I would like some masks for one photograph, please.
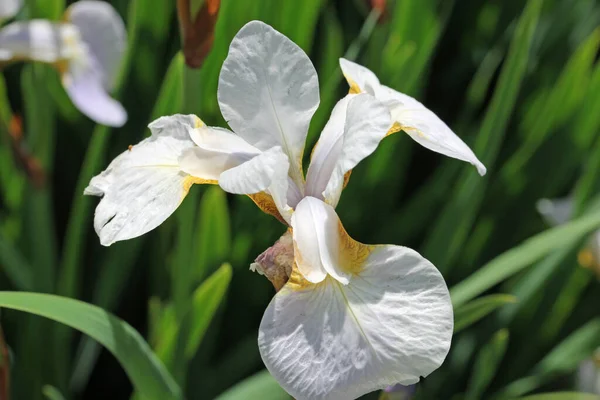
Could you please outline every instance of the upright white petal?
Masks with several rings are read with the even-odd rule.
[[[449,350],[453,328],[453,315],[449,292],[441,275],[433,265],[413,250],[398,246],[365,246],[353,240],[340,228],[340,268],[353,272],[347,286],[329,276],[319,283],[312,283],[305,279],[298,269],[294,269],[290,281],[274,296],[263,317],[259,331],[259,347],[262,359],[270,372],[285,390],[297,400],[353,399],[367,393],[396,383],[411,384],[428,375],[441,365]]]
[[[125,51],[127,35],[123,20],[113,7],[108,2],[91,0],[79,0],[67,8],[64,18],[78,28],[81,38],[86,44],[89,51],[97,62],[97,68],[103,88],[108,92],[113,89]]]
[[[0,20],[7,19],[12,17],[17,14],[22,5],[22,0],[2,0],[0,3]]]
[[[339,201],[344,181],[344,175],[375,150],[380,142],[385,136],[391,124],[389,111],[382,103],[369,94],[360,94],[358,95],[348,95],[338,103],[315,148],[308,171],[306,188],[307,194],[322,199],[335,207]]]
[[[414,140],[423,146],[431,150],[447,156],[468,162],[475,166],[480,175],[485,175],[487,169],[477,158],[469,147],[436,115],[422,104],[413,98],[380,84],[375,75],[365,67],[344,59],[340,59],[340,65],[353,93],[366,92],[375,96],[387,106],[390,110],[394,125],[389,133],[393,133],[403,129]]]
[[[290,222],[291,210],[287,204],[286,197],[288,186],[288,177],[287,173],[289,165],[288,159],[279,146],[276,146],[263,152],[246,162],[236,167],[227,170],[220,174],[219,180],[219,184],[226,192],[237,194],[256,194],[261,192],[265,192],[271,196],[281,216],[286,222]]]
[[[348,284],[351,273],[340,268],[340,250],[339,220],[333,208],[327,205],[320,200],[310,196],[304,198],[297,206],[291,220],[291,225],[293,229],[293,235],[295,259],[298,270],[307,281],[314,283],[318,283],[322,281],[329,275],[344,285]]]
[[[79,40],[79,35],[76,27],[70,24],[62,23],[55,23],[44,20],[32,20],[25,22],[13,22],[0,29],[0,61],[8,61],[12,60],[17,61],[25,60],[42,62],[47,63],[55,63],[59,61],[68,59],[73,54],[73,48],[68,44]]]
[[[259,21],[252,21],[247,24],[237,33],[230,46],[228,55],[223,64],[219,78],[218,99],[222,114],[234,132],[259,149],[266,150],[279,145],[290,160],[290,175],[298,187],[303,187],[301,160],[310,119],[319,105],[319,94],[317,74],[308,56],[294,43],[286,37],[269,26]]]
[[[352,94],[348,94],[336,104],[312,152],[309,166],[307,171],[305,191],[307,195],[323,199],[323,193],[342,151],[344,132],[346,125],[346,116],[349,100],[357,95]]]
[[[187,194],[192,183],[216,183],[214,182],[202,182],[182,171],[177,161],[181,153],[194,145],[188,134],[189,127],[199,126],[203,123],[195,116],[176,115],[171,117],[162,117],[149,125],[153,135],[115,158],[106,170],[92,179],[84,194],[90,195],[103,196],[95,211],[94,226],[102,244],[107,246],[117,241],[129,239],[139,236],[157,227],[176,209]]]

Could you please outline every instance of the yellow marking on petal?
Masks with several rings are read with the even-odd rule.
[[[400,131],[403,129],[402,125],[397,122],[394,122],[392,126],[385,135],[386,137],[390,135]]]
[[[218,184],[218,180],[211,180],[203,179],[195,177],[189,175],[184,179],[183,184],[183,191],[184,189],[183,195],[181,201],[183,201],[183,199],[188,193],[192,185],[197,184]]]
[[[248,196],[261,210],[267,214],[274,216],[276,218],[281,222],[286,225],[287,224],[280,214],[274,201],[271,195],[264,192],[258,192],[260,193],[250,194]]]
[[[295,291],[306,290],[304,289],[312,288],[315,284],[305,279],[298,269],[296,262],[294,264],[291,275],[285,286],[285,287]]]
[[[194,115],[194,128],[199,128],[207,125],[198,117]]]
[[[346,231],[341,222],[339,222],[338,227],[340,242],[339,254],[340,266],[343,271],[357,275],[362,271],[366,260],[373,250],[374,246],[366,245],[352,239]]]
[[[413,127],[405,126],[396,121],[395,121],[392,126],[388,131],[385,136],[386,137],[398,132],[402,130],[406,132],[408,134],[415,134],[422,138],[427,139],[428,139],[428,136],[418,129]]]
[[[343,185],[342,189],[345,189],[349,181],[350,177],[352,173],[352,170],[349,170],[349,171],[345,173],[343,180]]]
[[[358,84],[352,79],[348,77],[348,76],[344,74],[344,76],[348,83],[350,87],[349,92],[349,94],[357,94],[362,93],[362,91]]]
[[[350,88],[348,93],[351,94],[358,94],[362,93],[361,89],[360,88],[355,82],[349,80]]]

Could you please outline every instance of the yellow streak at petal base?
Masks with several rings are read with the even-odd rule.
[[[267,214],[272,215],[285,225],[287,225],[287,223],[282,217],[279,212],[271,195],[264,192],[257,193],[248,195],[252,200],[261,210]]]
[[[207,125],[198,117],[194,115],[194,128],[196,129],[202,127]]]
[[[347,76],[345,74],[344,76],[348,83],[350,87],[349,92],[349,94],[357,94],[362,93],[362,91],[358,84],[353,80]]]
[[[340,221],[338,225],[339,243],[339,262],[342,270],[353,275],[358,275],[363,271],[365,263],[369,256],[376,246],[363,244],[351,238]],[[322,284],[327,281],[328,277],[322,282],[316,284],[306,280],[297,268],[297,262],[295,262],[292,271],[291,275],[286,285],[290,290],[298,291],[303,290],[312,289],[316,286]],[[301,258],[296,246],[294,244],[294,255],[296,259]]]
[[[203,179],[191,176],[188,176],[184,179],[183,184],[183,194],[181,200],[182,201],[187,195],[192,185],[197,184],[218,184],[218,180],[211,180]]]
[[[363,244],[351,238],[340,221],[338,224],[339,241],[340,245],[339,252],[339,260],[341,269],[354,275],[358,275],[363,269],[365,262],[374,248],[374,246]]]
[[[317,285],[305,279],[298,269],[296,263],[294,263],[291,275],[285,286],[293,291],[297,291],[309,289],[313,288],[313,287]]]

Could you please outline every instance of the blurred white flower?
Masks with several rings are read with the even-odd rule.
[[[2,20],[11,18],[16,15],[19,10],[22,6],[22,0],[2,0],[0,3],[0,23]]]
[[[598,348],[590,359],[583,361],[578,368],[576,378],[576,387],[578,391],[600,395],[600,348]]]
[[[537,210],[549,225],[554,226],[564,224],[573,218],[574,206],[574,201],[572,197],[567,197],[560,199],[542,199],[537,202]],[[600,280],[600,230],[593,233],[588,239],[585,247],[578,253],[578,261],[581,266],[594,270]]]
[[[267,308],[259,330],[259,349],[265,365],[285,390],[297,399],[348,399],[398,383],[413,384],[439,367],[449,350],[453,327],[453,314],[448,290],[441,275],[433,265],[410,248],[390,245],[374,246],[361,244],[348,236],[334,210],[351,171],[359,162],[373,152],[392,126],[388,108],[370,94],[349,94],[338,102],[313,151],[306,178],[303,173],[302,156],[309,123],[319,103],[318,79],[310,59],[298,46],[266,24],[254,21],[244,26],[233,40],[219,77],[218,100],[222,113],[232,130],[208,127],[198,117],[178,115],[161,118],[149,125],[152,136],[118,156],[103,173],[92,179],[85,193],[103,197],[95,212],[95,228],[104,245],[138,236],[158,226],[176,209],[194,183],[218,184],[229,193],[248,194],[262,210],[275,216],[292,229],[272,248],[259,257],[253,267],[268,276],[280,289]]]
[[[435,114],[414,98],[394,90],[380,83],[375,74],[367,68],[345,59],[341,58],[340,63],[343,73],[350,86],[350,93],[369,93],[381,101],[389,108],[394,125],[387,134],[391,134],[403,130],[413,139],[424,147],[447,156],[468,162],[475,166],[479,174],[483,176],[486,172],[486,168],[477,158],[471,149]]]
[[[52,64],[60,73],[63,86],[76,107],[83,113],[96,122],[111,126],[122,126],[127,120],[126,112],[120,103],[110,97],[109,92],[113,89],[126,44],[126,33],[122,19],[108,3],[100,1],[84,0],[75,3],[66,10],[64,22],[55,22],[44,20],[19,21],[7,25],[0,30],[0,62],[31,61]]]

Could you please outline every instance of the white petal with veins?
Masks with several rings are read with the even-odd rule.
[[[105,171],[92,179],[83,194],[103,196],[95,211],[94,226],[102,244],[108,246],[117,241],[129,239],[139,236],[155,228],[174,212],[186,195],[194,178],[181,170],[178,160],[181,153],[194,145],[188,134],[189,128],[202,123],[196,116],[177,115],[170,117],[162,117],[149,125],[153,135],[115,158]]]
[[[301,160],[310,121],[319,103],[319,91],[317,74],[308,56],[293,42],[270,26],[259,21],[251,21],[237,33],[230,46],[228,56],[224,62],[219,76],[218,97],[219,105],[224,118],[235,133],[239,135],[252,145],[264,151],[279,145],[290,160],[290,175],[299,189],[303,184]]]
[[[258,339],[261,356],[267,368],[284,389],[297,400],[353,399],[370,392],[396,383],[411,384],[428,375],[441,365],[449,351],[453,327],[453,313],[448,290],[440,273],[432,264],[413,250],[399,246],[366,246],[354,241],[342,232],[340,236],[339,262],[338,269],[351,272],[349,283],[345,286],[330,275],[318,283],[311,283],[303,277],[298,268],[294,270],[289,281],[275,296],[269,305],[261,322]],[[314,236],[295,236],[295,241],[304,240],[299,247],[311,246],[316,250]],[[304,262],[319,262],[319,256],[301,250]],[[321,201],[321,207],[330,207]]]

